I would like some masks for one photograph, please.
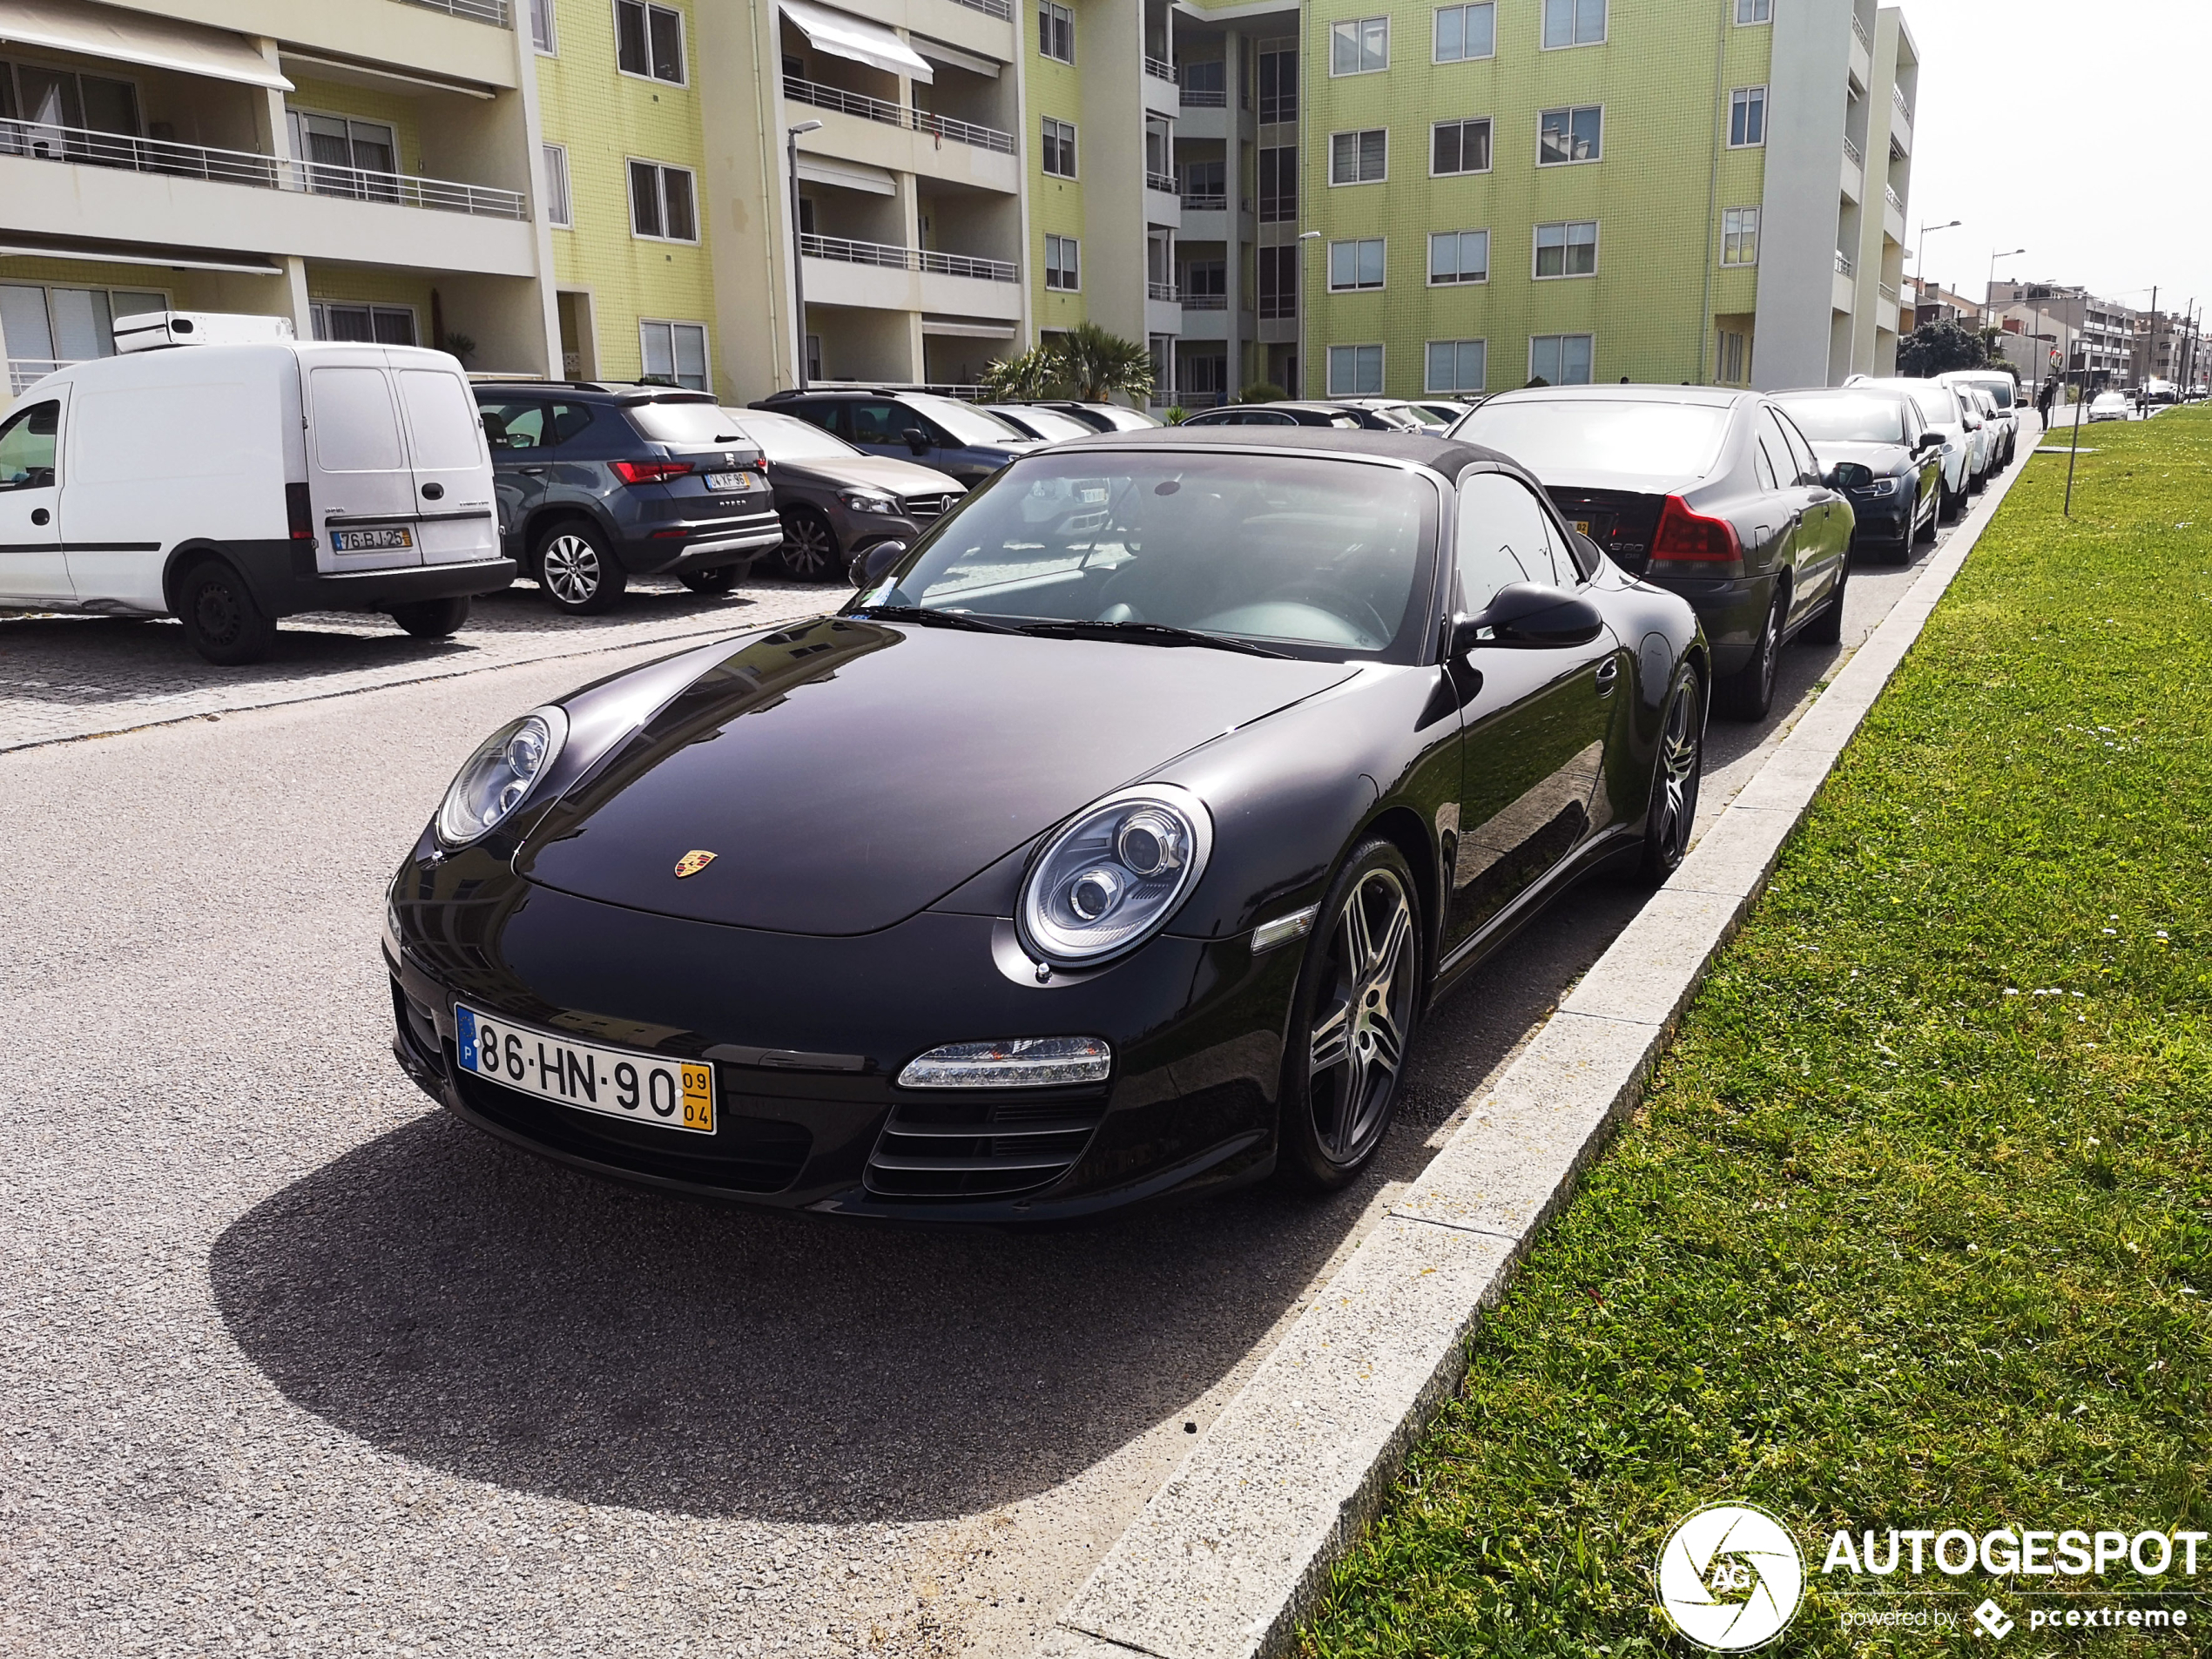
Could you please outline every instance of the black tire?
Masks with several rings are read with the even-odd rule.
[[[1924,523],[1916,518],[1913,532],[1907,544],[1900,552],[1900,563],[1910,563],[1912,544],[1931,544],[1937,539],[1940,488],[1939,483],[1939,502],[1931,505]]]
[[[1840,643],[1844,604],[1851,568],[1851,556],[1846,552],[1842,560],[1831,599],[1803,631],[1803,637],[1810,643],[1833,645]]]
[[[264,660],[273,650],[277,631],[275,620],[263,610],[241,575],[224,559],[206,558],[189,568],[178,585],[176,610],[190,644],[205,660],[220,666],[239,666]]]
[[[1393,1117],[1422,1004],[1422,937],[1418,892],[1409,866],[1393,843],[1377,836],[1355,847],[1319,910],[1294,996],[1280,1099],[1278,1173],[1289,1184],[1314,1192],[1337,1190],[1353,1181],[1372,1160]]]
[[[1946,480],[1939,483],[1938,522],[1943,525],[1956,523],[1966,503],[1964,493],[1953,494],[1948,488]]]
[[[726,594],[732,590],[749,567],[745,565],[732,564],[711,569],[680,573],[678,579],[685,588],[696,594],[716,596]]]
[[[1714,696],[1714,708],[1727,718],[1742,721],[1756,721],[1764,718],[1771,706],[1781,650],[1781,637],[1787,614],[1788,592],[1785,585],[1777,581],[1762,633],[1750,660],[1741,669],[1716,682]]]
[[[459,631],[469,619],[473,601],[469,595],[413,603],[394,607],[389,613],[395,623],[412,637],[434,639],[448,637]]]
[[[1702,773],[1705,707],[1702,678],[1693,664],[1684,664],[1677,670],[1661,725],[1650,799],[1647,811],[1641,870],[1643,879],[1654,887],[1663,883],[1683,862],[1695,823]]]
[[[627,572],[598,528],[588,520],[572,519],[556,523],[542,536],[533,556],[532,569],[549,602],[557,610],[573,616],[606,613],[619,602],[627,585]]]
[[[821,582],[843,577],[847,565],[831,523],[818,509],[802,504],[786,509],[781,516],[786,536],[777,555],[781,570],[793,579],[805,582]]]

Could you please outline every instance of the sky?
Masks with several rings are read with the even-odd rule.
[[[2158,307],[2178,313],[2192,296],[2212,312],[2212,206],[2206,198],[2207,120],[2202,69],[2212,64],[2212,0],[1897,0],[1920,52],[1907,243],[1917,257],[1923,253],[1919,226],[1964,220],[1957,229],[1930,230],[1924,258],[1907,261],[1906,273],[1923,275],[1979,300],[1990,273],[1990,257],[2026,248],[1996,265],[2000,279],[2047,280],[2091,288],[2097,294],[2141,309],[2159,284]]]

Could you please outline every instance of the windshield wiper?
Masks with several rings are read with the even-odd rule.
[[[1289,659],[1291,654],[1231,637],[1156,623],[1135,621],[1107,622],[1072,619],[1028,624],[1019,631],[1042,636],[1096,637],[1171,646],[1195,645],[1278,659]]]
[[[939,625],[1005,634],[1018,634],[1026,631],[964,612],[907,605],[863,605],[849,614],[858,617],[928,625]]]

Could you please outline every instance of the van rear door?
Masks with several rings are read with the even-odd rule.
[[[394,364],[394,377],[406,422],[423,562],[430,564],[489,560],[499,556],[491,465],[475,398],[465,379],[455,370],[412,363],[401,359]]]
[[[406,449],[397,401],[383,351],[370,347],[352,350],[319,348],[303,361],[309,477],[318,529],[318,569],[325,574],[415,566],[423,562],[414,472]]]

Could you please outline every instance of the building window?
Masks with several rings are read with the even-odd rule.
[[[1196,304],[1200,309],[1225,309],[1227,289],[1227,264],[1225,259],[1191,260],[1184,265],[1178,293],[1185,304]]]
[[[693,176],[688,169],[632,159],[629,166],[633,235],[641,238],[685,242],[698,241]]]
[[[1596,269],[1598,226],[1596,221],[1575,221],[1537,226],[1535,235],[1534,276],[1539,279],[1593,275]]]
[[[1487,0],[1483,3],[1440,8],[1435,12],[1433,58],[1438,63],[1487,58],[1494,56],[1494,4]]]
[[[1757,264],[1759,209],[1752,207],[1726,209],[1723,214],[1723,235],[1721,263],[1724,266],[1753,266]]]
[[[1076,238],[1048,234],[1045,239],[1044,285],[1047,289],[1070,292],[1079,290],[1078,243]]]
[[[1600,44],[1606,38],[1607,0],[1543,0],[1542,45],[1548,49]]]
[[[547,143],[541,145],[543,172],[543,210],[548,224],[562,227],[572,226],[571,197],[566,150],[563,145]]]
[[[682,14],[675,10],[639,0],[616,0],[617,65],[621,72],[680,85],[686,82]]]
[[[1327,392],[1339,396],[1379,395],[1383,392],[1383,347],[1379,344],[1330,346],[1327,357]]]
[[[554,12],[555,0],[529,0],[529,7],[530,36],[534,50],[540,54],[550,56],[556,52]]]
[[[397,199],[399,158],[394,129],[383,124],[287,110],[287,126],[294,156],[307,164],[307,186],[314,192],[373,199]]]
[[[1332,28],[1331,75],[1334,77],[1377,71],[1388,68],[1389,20],[1386,16],[1336,23]]]
[[[1186,206],[1195,211],[1221,210],[1226,208],[1227,179],[1224,158],[1183,162],[1178,166],[1179,192]]]
[[[1258,219],[1264,223],[1295,221],[1298,212],[1297,146],[1272,146],[1258,151]]]
[[[686,322],[640,320],[641,381],[704,390],[708,388],[706,330],[703,324]]]
[[[1262,247],[1258,250],[1258,315],[1263,319],[1289,319],[1297,315],[1298,249],[1296,244]]]
[[[1766,89],[1763,86],[1734,89],[1730,93],[1730,147],[1756,146],[1764,144]]]
[[[1483,282],[1488,280],[1489,233],[1486,229],[1431,233],[1429,239],[1429,281],[1432,286]]]
[[[310,305],[310,325],[313,336],[317,341],[406,346],[417,344],[415,309],[408,307],[329,302],[320,302]]]
[[[1329,288],[1333,292],[1378,290],[1384,287],[1386,240],[1379,238],[1335,241],[1329,245]]]
[[[1771,21],[1771,0],[1737,0],[1736,22],[1740,24],[1766,24]]]
[[[1723,384],[1747,384],[1749,380],[1750,337],[1744,334],[1723,330],[1718,335],[1717,379]]]
[[[1485,389],[1487,380],[1487,342],[1481,340],[1429,341],[1426,349],[1426,391],[1433,394],[1478,393]]]
[[[1546,111],[1540,115],[1539,165],[1548,165],[1593,161],[1602,158],[1602,113],[1601,106],[1581,106]]]
[[[57,287],[0,282],[0,334],[4,334],[9,360],[44,374],[55,366],[113,354],[112,323],[132,315],[169,309],[172,304],[166,293]]]
[[[1077,129],[1071,124],[1046,116],[1042,120],[1042,170],[1047,175],[1072,179],[1076,177],[1076,141]]]
[[[1075,61],[1075,17],[1070,7],[1041,0],[1038,10],[1039,49],[1042,55],[1071,65]]]
[[[1330,181],[1332,185],[1380,182],[1386,178],[1386,129],[1370,129],[1332,134]]]
[[[1588,334],[1533,335],[1530,341],[1529,368],[1531,382],[1540,381],[1549,385],[1588,384],[1592,379],[1594,336]]]
[[[1258,120],[1264,125],[1292,122],[1298,118],[1298,53],[1294,48],[1260,51],[1258,69]]]
[[[1490,119],[1486,118],[1440,122],[1433,127],[1432,175],[1436,176],[1489,172],[1492,165]]]

